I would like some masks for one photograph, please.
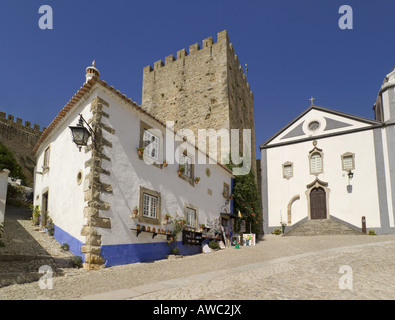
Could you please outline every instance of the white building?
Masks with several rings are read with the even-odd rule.
[[[198,230],[200,224],[213,225],[220,220],[222,213],[231,213],[232,203],[224,192],[231,193],[233,173],[220,164],[196,164],[199,151],[145,111],[141,107],[99,78],[100,74],[94,65],[87,68],[86,82],[61,111],[44,133],[34,149],[37,160],[34,188],[34,205],[38,205],[43,213],[47,211],[55,225],[55,238],[60,244],[67,243],[70,247],[71,252],[84,258],[84,267],[91,269],[99,267],[162,259],[169,253],[166,235],[161,233],[172,229],[172,224],[165,224],[165,215],[185,217],[189,228]],[[89,144],[80,151],[73,142],[69,126],[74,126],[80,121],[80,114],[94,131]],[[178,245],[184,255],[201,252],[201,246],[183,244],[180,238]],[[184,174],[178,175],[179,164],[171,159],[179,156],[186,162]],[[144,156],[139,156],[136,149],[145,145]],[[224,224],[228,218],[226,214],[222,216]],[[138,209],[137,215],[133,217],[134,208]],[[146,161],[156,161],[150,166]],[[195,183],[197,176],[201,181]],[[167,167],[164,160],[170,163]],[[144,226],[146,232],[141,232]]]
[[[7,196],[8,179],[10,172],[8,169],[4,169],[0,171],[0,225],[4,223],[5,217],[6,200]]]
[[[308,220],[321,219],[333,219],[362,230],[362,217],[365,217],[366,228],[375,230],[378,234],[394,233],[395,208],[395,70],[387,75],[379,92],[375,107],[375,121],[313,105],[260,146],[262,171],[262,192],[264,227],[265,234],[281,226],[282,222],[287,224],[288,230]]]

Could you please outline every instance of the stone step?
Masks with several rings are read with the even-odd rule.
[[[324,219],[322,220],[310,220],[303,222],[296,226],[292,229],[284,234],[284,236],[289,236],[320,235],[337,235],[341,234],[360,235],[364,234],[356,228],[354,228],[346,224],[336,220],[332,219]]]

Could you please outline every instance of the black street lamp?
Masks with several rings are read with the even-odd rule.
[[[88,140],[92,135],[92,140],[94,139],[93,135],[93,131],[89,125],[85,120],[81,114],[80,113],[80,118],[78,124],[75,126],[69,126],[70,129],[72,133],[72,136],[73,142],[78,146],[80,153],[83,146],[87,146]],[[89,130],[84,126],[84,122],[86,123],[89,129]]]
[[[348,174],[349,179],[352,179],[354,174],[351,170],[350,170]]]

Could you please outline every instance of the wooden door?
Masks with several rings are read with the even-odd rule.
[[[311,219],[326,219],[327,217],[326,202],[326,194],[324,189],[322,188],[315,188],[311,191],[310,196],[310,207]]]

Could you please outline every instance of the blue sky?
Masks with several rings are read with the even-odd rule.
[[[0,110],[46,127],[85,81],[85,69],[95,58],[102,78],[135,101],[141,104],[142,72],[144,67],[210,36],[216,41],[217,32],[227,29],[242,66],[248,64],[248,81],[254,93],[255,101],[256,145],[260,145],[308,107],[310,96],[316,97],[315,104],[368,118],[373,118],[372,108],[382,81],[395,64],[394,18],[395,4],[393,0],[358,1],[316,0],[237,1],[233,0],[166,1],[96,0],[72,0],[42,1],[2,0],[0,7]],[[41,5],[50,5],[53,10],[54,30],[41,30],[38,25],[40,17],[38,10]],[[340,18],[339,7],[346,4],[353,8],[353,30],[341,30],[337,24]]]

